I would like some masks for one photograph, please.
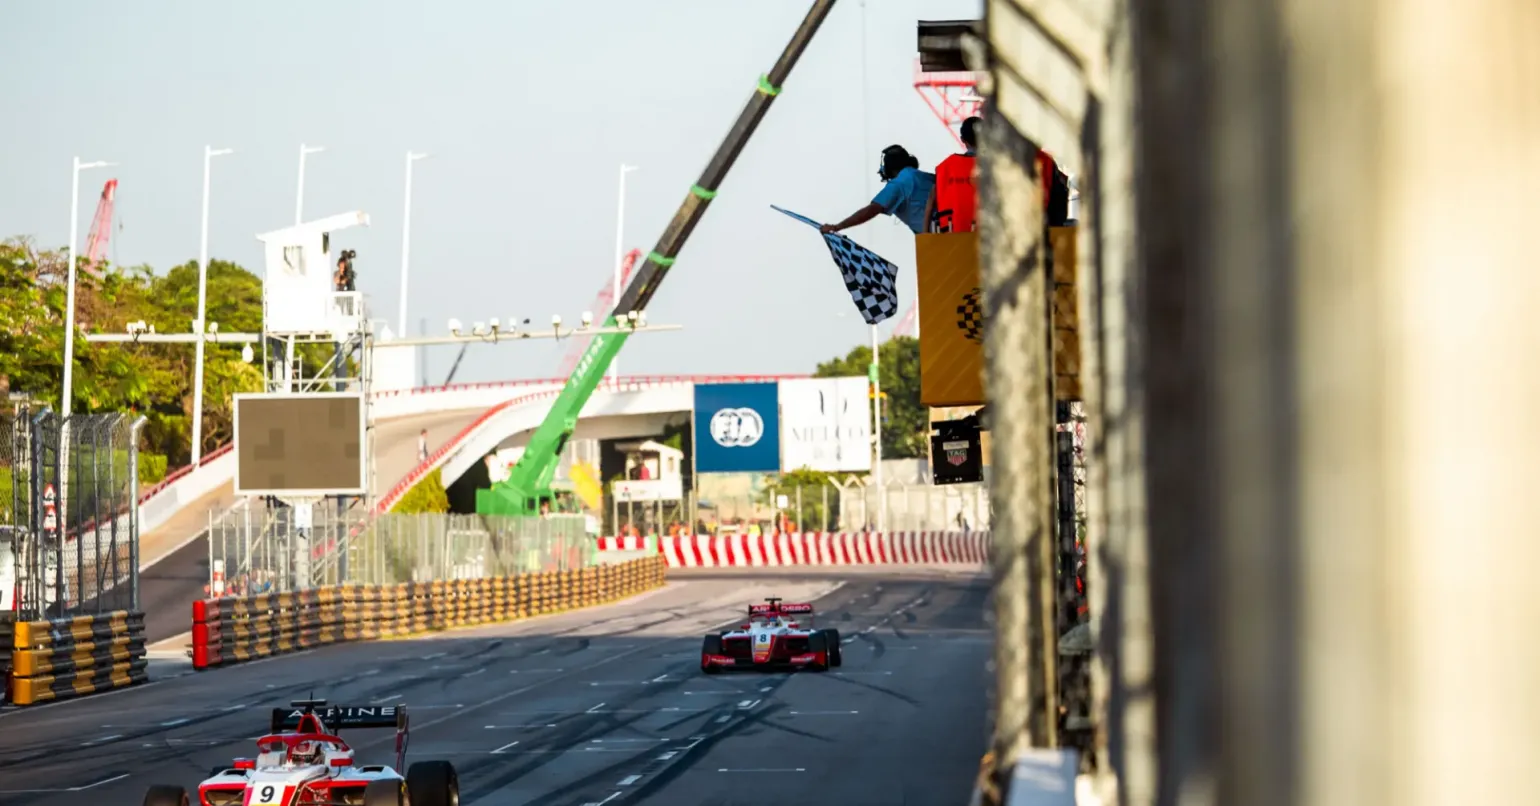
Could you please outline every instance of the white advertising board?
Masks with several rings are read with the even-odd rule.
[[[827,472],[869,471],[871,467],[871,421],[867,379],[863,377],[841,377],[780,380],[778,393],[782,434],[781,465],[783,472],[805,468]]]
[[[651,501],[674,501],[681,500],[683,496],[682,478],[677,477],[646,480],[617,480],[612,483],[612,491],[617,502],[621,503]]]

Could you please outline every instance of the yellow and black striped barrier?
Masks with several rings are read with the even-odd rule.
[[[27,705],[80,696],[129,686],[148,680],[143,613],[116,611],[97,615],[14,623],[10,629],[10,700],[17,705]]]
[[[488,578],[379,585],[340,585],[297,592],[264,594],[203,600],[193,603],[193,667],[202,670],[336,643],[394,637],[517,620],[617,601],[665,584],[666,562],[660,555],[621,563],[567,571],[554,571]]]

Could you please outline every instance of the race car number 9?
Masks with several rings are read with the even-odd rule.
[[[249,802],[249,806],[281,806],[282,800],[283,788],[270,784],[264,784],[254,789],[253,798]]]

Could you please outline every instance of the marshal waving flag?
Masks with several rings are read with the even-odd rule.
[[[896,289],[897,266],[845,236],[837,233],[821,233],[841,274],[845,284],[856,306],[866,323],[875,325],[893,316],[898,311],[898,295]],[[818,229],[820,224],[806,217],[773,205],[773,209]]]

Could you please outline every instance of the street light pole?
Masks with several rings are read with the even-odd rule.
[[[629,166],[622,163],[620,167],[615,254],[613,265],[613,291],[612,300],[618,304],[622,291],[622,280],[621,273],[623,261],[624,245],[623,241],[626,175],[630,172],[638,170],[638,166]],[[612,385],[618,380],[618,358],[611,362],[609,375]]]
[[[198,305],[196,319],[193,324],[193,332],[199,334],[206,333],[206,293],[208,256],[210,183],[212,157],[231,154],[233,149],[214,149],[210,146],[205,146],[204,162],[198,284]],[[200,462],[201,454],[205,341],[200,338],[196,344],[193,415],[191,447],[191,463],[194,467]]]
[[[304,199],[305,173],[307,155],[326,151],[325,147],[309,147],[302,143],[300,149],[298,180],[296,198],[296,210],[295,225],[303,224],[302,215]]]
[[[413,165],[416,160],[427,158],[429,154],[419,154],[408,151],[406,155],[405,206],[402,240],[400,294],[398,314],[399,334],[404,338],[407,334],[407,300],[412,198]]]
[[[72,387],[73,349],[75,322],[76,258],[76,243],[78,239],[78,220],[80,172],[86,169],[110,166],[116,164],[102,161],[82,163],[79,157],[74,157],[72,171],[72,201],[68,250],[67,294],[62,388],[61,393],[61,415],[67,419],[72,409]]]

